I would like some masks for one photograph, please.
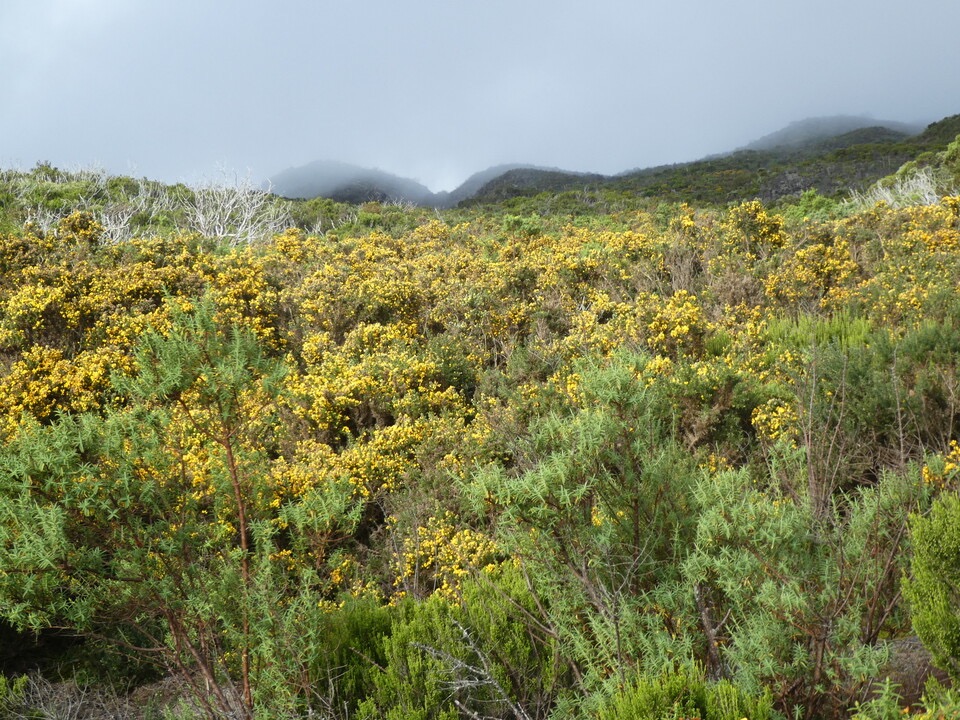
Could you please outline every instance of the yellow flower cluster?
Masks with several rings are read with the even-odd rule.
[[[225,324],[250,328],[267,347],[280,347],[280,340],[276,335],[279,298],[278,292],[268,281],[260,258],[252,248],[247,248],[222,258],[213,258],[208,266],[202,268],[202,277],[216,303],[219,321]]]
[[[799,436],[799,421],[797,411],[792,405],[777,398],[772,398],[754,409],[751,416],[751,421],[760,439],[766,442],[773,443],[784,441],[794,446]]]
[[[746,257],[753,259],[763,258],[786,243],[787,237],[784,227],[783,219],[777,215],[771,215],[758,200],[745,202],[730,209],[722,224],[727,247],[742,254]]]
[[[729,459],[721,455],[711,452],[707,456],[701,466],[705,471],[712,475],[729,470],[733,467]]]
[[[645,385],[650,386],[660,381],[664,378],[669,378],[672,374],[675,368],[673,361],[668,357],[661,355],[656,355],[648,361],[642,373],[643,377],[637,379],[642,379]]]
[[[923,482],[942,490],[948,486],[954,487],[960,477],[960,444],[955,440],[951,440],[948,452],[944,455],[940,455],[929,458],[922,468],[921,473]]]
[[[104,226],[96,220],[90,212],[84,211],[75,211],[58,222],[56,235],[59,242],[75,242],[85,245],[93,245],[99,242],[104,232]]]
[[[460,584],[471,572],[492,568],[495,564],[498,550],[494,541],[481,533],[468,528],[458,528],[453,515],[449,512],[437,517],[431,517],[425,526],[418,527],[413,535],[404,539],[399,555],[395,560],[397,572],[394,582],[396,588],[408,595],[411,589],[418,594],[429,594],[436,593],[449,600],[458,600]]]
[[[711,328],[705,317],[697,297],[686,290],[679,290],[667,299],[647,325],[648,336],[647,341],[653,351],[674,358],[684,355],[689,356],[696,356],[702,352],[704,339]]]
[[[83,412],[100,408],[102,395],[108,388],[111,365],[118,360],[117,356],[107,351],[93,352],[81,352],[71,359],[66,358],[60,350],[37,345],[28,349],[0,380],[0,421],[5,432],[10,434],[18,427],[24,414],[42,422],[50,420],[59,412]]]
[[[850,299],[852,291],[857,284],[860,268],[852,257],[848,243],[843,239],[830,244],[818,243],[800,249],[784,260],[779,268],[768,276],[764,283],[765,293],[774,301],[798,311],[832,310],[841,307]]]
[[[303,497],[321,482],[329,478],[336,461],[336,455],[330,446],[312,439],[306,439],[298,442],[292,459],[278,458],[272,465],[269,479],[272,495],[268,502],[275,508],[280,508],[283,503]]]

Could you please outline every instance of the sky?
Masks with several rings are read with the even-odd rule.
[[[284,169],[319,160],[339,160],[415,178],[435,191],[454,188],[472,173],[500,163],[524,163],[607,174],[689,160],[736,148],[797,120],[824,115],[867,115],[877,119],[927,123],[960,112],[960,2],[956,0],[577,0],[405,0],[0,0],[0,167],[28,169],[40,161],[71,169],[82,167],[172,182],[204,182],[224,173],[245,174],[259,182]]]

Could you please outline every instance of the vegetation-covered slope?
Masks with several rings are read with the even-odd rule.
[[[583,197],[576,213],[432,212],[394,207],[264,202],[241,233],[242,214],[214,215],[202,191],[107,180],[92,198],[80,191],[94,181],[43,169],[4,176],[6,225],[0,241],[0,614],[24,651],[9,661],[0,699],[11,712],[27,713],[29,682],[12,680],[13,669],[32,662],[101,689],[174,676],[187,703],[169,712],[206,717],[597,718],[887,717],[921,694],[913,676],[892,671],[891,654],[916,631],[956,682],[954,556],[937,551],[956,526],[960,442],[960,199],[950,196],[932,205],[868,206],[833,219],[784,218],[752,200],[719,210],[641,201],[597,213]],[[112,207],[154,196],[126,234],[103,227]],[[30,632],[84,638],[66,650],[30,649]],[[929,716],[957,707],[948,690],[928,694]],[[61,203],[87,208],[39,223],[39,209]],[[272,229],[297,217],[316,231]],[[222,219],[193,233],[201,217]]]
[[[425,207],[449,208],[458,205],[496,205],[508,199],[562,191],[625,192],[680,202],[723,205],[730,202],[758,198],[767,203],[796,196],[813,189],[821,195],[834,196],[862,190],[921,153],[941,150],[960,133],[960,116],[944,119],[922,130],[901,123],[869,121],[863,118],[843,116],[802,120],[756,141],[739,150],[694,162],[630,171],[614,176],[521,165],[505,165],[478,172],[450,193],[431,193],[419,183],[380,172],[332,162],[320,162],[286,170],[270,179],[275,192],[283,197],[307,199],[320,196],[339,201],[358,203],[370,201],[410,203]]]
[[[555,174],[541,174],[539,182],[536,170],[523,175],[523,182],[514,182],[507,176],[494,180],[469,200],[469,204],[498,203],[509,197],[527,196],[564,189],[621,192],[699,205],[720,205],[756,198],[768,203],[796,196],[813,189],[823,196],[838,197],[867,187],[923,153],[942,151],[960,132],[960,116],[954,116],[932,124],[919,135],[909,136],[884,128],[865,128],[813,141],[742,150],[689,163],[638,170],[607,178],[581,177],[567,173],[562,180]]]

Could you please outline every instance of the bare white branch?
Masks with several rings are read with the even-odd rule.
[[[268,192],[256,187],[248,175],[244,177],[235,176],[232,184],[207,182],[182,195],[178,201],[186,217],[187,228],[206,237],[228,240],[233,245],[261,241],[291,226],[291,218],[282,203]]]
[[[446,683],[447,688],[453,692],[462,692],[483,687],[492,687],[499,701],[508,706],[517,720],[531,720],[529,714],[517,703],[513,701],[494,675],[489,657],[482,650],[466,628],[458,622],[454,621],[454,625],[458,628],[465,646],[476,659],[477,663],[468,662],[449,653],[420,643],[416,643],[412,645],[444,663],[452,679]],[[457,707],[476,718],[483,717],[467,710],[459,701],[455,701]]]
[[[919,169],[899,177],[891,182],[878,182],[864,192],[853,192],[850,202],[855,206],[868,208],[882,202],[893,208],[898,208],[917,205],[937,205],[944,196],[957,194],[957,189],[944,187],[938,181],[932,169],[928,167]]]

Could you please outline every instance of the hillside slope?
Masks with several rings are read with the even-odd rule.
[[[745,149],[692,162],[637,170],[611,177],[590,176],[588,184],[612,191],[678,202],[719,205],[756,198],[768,203],[814,190],[824,196],[840,196],[864,189],[915,159],[923,160],[945,150],[960,132],[960,114],[932,123],[921,134],[906,136],[901,129],[886,127],[862,127],[827,137],[819,135],[769,149]],[[501,202],[510,197],[529,196],[576,187],[583,177],[569,174],[562,180],[552,176],[528,176],[523,183],[497,180],[482,188],[468,204],[485,204]]]
[[[960,114],[932,123],[923,130],[903,123],[844,116],[799,121],[730,153],[708,157],[698,161],[634,170],[611,176],[518,164],[498,165],[474,174],[452,192],[434,193],[416,181],[381,171],[330,161],[320,161],[282,171],[270,179],[271,190],[281,197],[307,199],[319,196],[353,204],[371,201],[411,203],[423,207],[444,208],[495,204],[517,198],[582,189],[603,190],[671,201],[718,205],[756,198],[771,203],[812,189],[825,196],[839,196],[863,190],[907,163],[943,152],[960,132]]]
[[[294,199],[308,199],[316,197],[326,197],[337,201],[357,204],[370,201],[398,201],[411,202],[418,205],[433,205],[435,195],[427,188],[418,182],[382,171],[334,161],[316,161],[309,164],[285,170],[270,178],[270,189],[279,196]]]

